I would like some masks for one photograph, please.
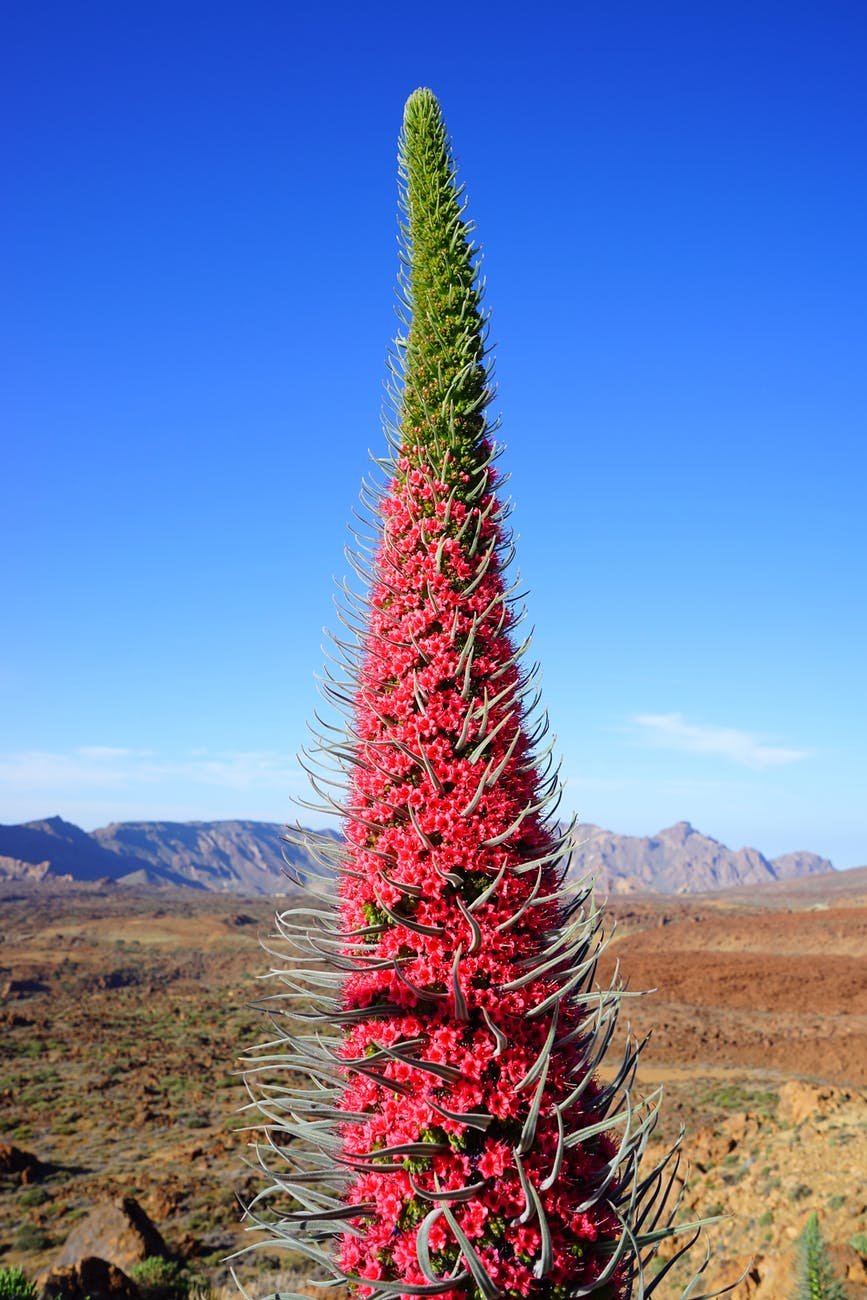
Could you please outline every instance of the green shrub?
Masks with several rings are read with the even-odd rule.
[[[50,1194],[44,1187],[28,1187],[20,1193],[18,1200],[20,1205],[26,1208],[38,1206],[50,1199]]]
[[[36,1300],[38,1294],[35,1285],[27,1280],[22,1270],[17,1267],[0,1267],[0,1300]]]
[[[18,1229],[15,1235],[14,1241],[15,1247],[23,1251],[32,1252],[42,1251],[52,1244],[51,1239],[41,1228],[29,1222],[24,1222]]]
[[[156,1256],[151,1256],[131,1267],[128,1271],[129,1275],[136,1283],[144,1300],[188,1300],[190,1288],[190,1280],[180,1264],[175,1261]]]
[[[850,1240],[850,1244],[855,1251],[863,1257],[867,1257],[867,1232],[858,1232]]]
[[[775,1113],[779,1100],[779,1095],[773,1091],[745,1087],[735,1083],[722,1083],[705,1090],[702,1100],[706,1106],[714,1106],[727,1111],[748,1111],[764,1115],[769,1115]]]

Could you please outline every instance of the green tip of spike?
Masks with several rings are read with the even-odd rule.
[[[433,91],[426,87],[418,87],[407,98],[404,110],[405,119],[416,112],[429,111],[433,110],[438,116],[440,112],[440,105]]]

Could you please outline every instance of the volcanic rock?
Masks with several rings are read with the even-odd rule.
[[[36,1156],[13,1145],[5,1143],[0,1143],[0,1175],[17,1175],[21,1185],[26,1185],[37,1181],[47,1172],[47,1168]]]
[[[778,1116],[783,1121],[798,1126],[806,1120],[826,1115],[852,1099],[851,1092],[827,1086],[818,1086],[798,1080],[790,1080],[781,1087]]]
[[[90,1256],[82,1259],[70,1266],[55,1266],[39,1280],[40,1300],[141,1300],[141,1294],[134,1282],[117,1266],[102,1259]]]
[[[134,1198],[126,1197],[100,1204],[71,1231],[54,1267],[60,1269],[95,1256],[124,1270],[151,1256],[167,1257],[169,1252],[159,1232],[146,1213]]]

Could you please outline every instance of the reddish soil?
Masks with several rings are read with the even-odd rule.
[[[635,1032],[654,1031],[652,1058],[674,1063],[712,1062],[722,1065],[776,1068],[788,1074],[841,1084],[864,1085],[867,1075],[867,908],[848,908],[729,912],[716,903],[684,904],[674,912],[660,900],[622,905],[615,900],[610,910],[624,922],[622,937],[616,932],[599,972],[607,980],[616,957],[631,989],[652,989],[656,992],[629,1005]]]
[[[42,1162],[35,1177],[0,1168],[0,1264],[21,1264],[31,1277],[51,1265],[73,1225],[103,1196],[137,1195],[168,1242],[214,1283],[226,1278],[219,1261],[242,1240],[235,1198],[259,1186],[242,1164],[248,1136],[239,1132],[243,1093],[234,1072],[239,1051],[267,1035],[261,1016],[248,1007],[263,990],[256,978],[269,967],[256,936],[268,933],[275,900],[175,892],[139,894],[116,888],[0,885],[0,1035],[0,1143],[11,1144]],[[812,889],[682,899],[633,897],[613,900],[608,915],[619,922],[599,972],[604,979],[618,957],[631,989],[657,989],[651,996],[626,999],[623,1016],[640,1035],[654,1029],[638,1081],[645,1090],[665,1082],[660,1137],[670,1139],[684,1122],[698,1175],[693,1200],[699,1213],[710,1201],[736,1215],[720,1234],[723,1263],[754,1251],[785,1252],[809,1209],[818,1210],[828,1239],[849,1251],[867,1195],[853,1172],[841,1180],[841,1159],[852,1169],[865,1109],[853,1089],[867,1077],[867,907],[838,886],[824,898]],[[794,1114],[786,1086],[806,1089]],[[850,1258],[850,1295],[859,1295],[856,1266]],[[773,1300],[772,1288],[741,1293]],[[834,1086],[827,1093],[809,1093],[809,1083]]]

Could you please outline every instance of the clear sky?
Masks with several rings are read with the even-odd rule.
[[[379,399],[394,322],[396,141],[405,96],[429,84],[442,100],[483,246],[519,559],[571,806],[585,820],[643,835],[683,818],[734,847],[817,850],[844,867],[867,862],[865,430],[867,426],[867,13],[861,3],[724,3],[398,4],[32,2],[4,5],[0,16],[3,288],[0,304],[4,620],[0,656],[0,819],[10,822],[58,813],[86,827],[135,818],[290,818],[323,634],[367,448],[380,452]]]

